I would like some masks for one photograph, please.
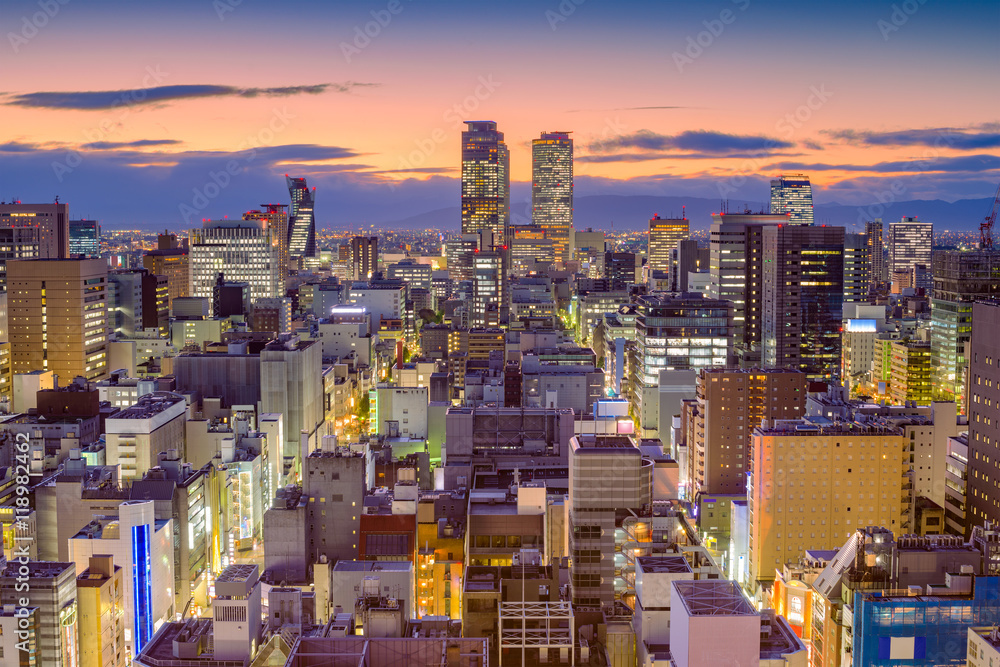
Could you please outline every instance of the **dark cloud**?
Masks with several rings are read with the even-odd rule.
[[[1000,169],[1000,156],[982,154],[954,157],[939,157],[920,160],[897,161],[883,162],[872,165],[838,164],[781,162],[762,167],[762,171],[774,170],[825,171],[875,172],[882,173],[915,172],[979,172]]]
[[[914,129],[886,132],[860,131],[850,129],[829,131],[824,132],[834,139],[855,145],[903,147],[908,146],[924,146],[943,149],[950,148],[957,150],[979,150],[1000,147],[1000,130],[995,122],[964,128],[943,127],[939,128]]]
[[[36,144],[31,144],[12,141],[13,142],[0,143],[0,152],[5,153],[25,153],[34,152],[40,150],[42,147]]]
[[[634,133],[622,135],[610,139],[597,141],[590,144],[589,149],[596,153],[608,153],[620,150],[633,149],[648,151],[676,150],[697,152],[715,156],[725,156],[729,154],[755,152],[765,153],[778,149],[792,148],[795,144],[761,135],[736,135],[711,131],[686,131],[673,136],[660,134],[647,130],[640,130]]]
[[[99,110],[127,106],[138,106],[179,100],[218,97],[285,97],[305,94],[314,95],[330,91],[346,93],[358,88],[377,86],[373,83],[344,82],[309,85],[262,88],[243,88],[221,85],[173,85],[142,89],[107,91],[40,92],[8,95],[7,105],[37,108],[87,110]]]
[[[179,140],[161,139],[157,140],[153,139],[147,139],[128,142],[114,142],[100,141],[81,145],[81,149],[92,150],[119,150],[125,148],[138,148],[181,144]]]
[[[457,172],[457,168],[452,168],[444,167],[440,168],[432,167],[415,167],[417,168],[412,168],[385,170],[379,170],[371,173],[380,173],[384,174],[399,173],[435,174],[445,174]]]
[[[622,153],[599,155],[589,155],[574,157],[575,162],[592,163],[641,162],[659,160],[676,160],[709,159],[713,160],[726,159],[759,159],[764,156],[760,152],[738,153],[728,153],[724,155],[713,153],[660,153],[648,152],[646,153]],[[803,153],[766,153],[768,159],[776,157],[796,157],[804,155]]]

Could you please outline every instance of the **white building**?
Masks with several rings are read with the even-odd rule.
[[[69,540],[69,555],[79,576],[89,567],[90,557],[96,555],[113,555],[115,564],[131,575],[123,577],[124,585],[125,640],[135,656],[165,621],[172,620],[174,613],[174,572],[172,520],[156,520],[154,514],[154,501],[125,501],[119,506],[117,518],[95,519]]]
[[[282,297],[284,282],[281,270],[279,245],[273,231],[269,229],[265,220],[225,220],[206,221],[201,229],[191,229],[189,240],[190,296],[212,299],[218,274],[222,273],[226,282],[243,282],[249,284],[251,300]]]
[[[415,439],[426,439],[428,435],[428,405],[429,395],[427,387],[403,387],[382,384],[370,391],[371,426],[374,432],[385,435]]]

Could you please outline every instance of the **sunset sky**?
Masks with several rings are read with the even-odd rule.
[[[933,1],[764,2],[760,0],[640,3],[605,0],[474,2],[415,0],[265,2],[261,0],[44,0],[0,2],[0,199],[47,202],[58,194],[74,216],[99,218],[106,228],[190,227],[193,218],[235,216],[265,201],[287,202],[283,173],[304,176],[316,187],[319,226],[386,221],[457,205],[461,119],[497,120],[510,148],[513,181],[530,181],[530,140],[545,130],[572,130],[576,145],[577,194],[646,194],[767,199],[764,181],[782,171],[804,171],[812,176],[817,201],[864,205],[891,190],[901,199],[955,199],[991,196],[1000,181],[1000,3]],[[527,186],[515,184],[515,198],[526,198]]]

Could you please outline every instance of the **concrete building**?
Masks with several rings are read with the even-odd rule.
[[[68,259],[64,260],[10,260],[6,266],[9,318],[9,338],[11,345],[11,369],[14,374],[49,369],[66,382],[77,376],[98,380],[108,372],[108,347],[106,331],[107,265],[103,259]]]
[[[843,303],[867,303],[871,287],[871,263],[867,236],[863,234],[845,233],[843,282],[844,288]]]
[[[36,664],[40,666],[71,667],[77,664],[79,653],[77,597],[77,572],[73,562],[30,561],[26,563],[15,561],[6,562],[0,577],[0,604],[21,607],[36,607],[38,611],[38,621],[36,638]],[[25,576],[30,583],[25,591]]]
[[[368,282],[377,272],[379,258],[378,243],[378,237],[355,236],[351,240],[350,251],[349,280]]]
[[[74,580],[88,569],[91,557],[108,553],[130,576],[123,576],[125,641],[132,656],[137,655],[152,638],[157,624],[171,619],[175,611],[173,590],[174,580],[173,539],[172,520],[156,520],[153,501],[126,501],[120,505],[117,517],[106,517],[92,521],[69,540],[70,559],[77,565]]]
[[[889,258],[887,270],[891,276],[896,271],[906,271],[911,273],[915,264],[922,264],[928,267],[932,265],[933,229],[933,224],[928,222],[920,222],[914,217],[903,217],[900,221],[890,223],[888,244]]]
[[[813,200],[810,179],[806,174],[784,174],[770,181],[770,208],[772,214],[783,214],[788,216],[788,225],[812,225],[814,221]]]
[[[322,369],[322,349],[319,341],[303,341],[295,334],[282,334],[275,340],[268,343],[260,353],[260,408],[262,413],[278,413],[284,415],[285,442],[283,448],[284,455],[296,457],[296,469],[300,469],[304,458],[319,445],[320,429],[324,422]]]
[[[122,480],[140,479],[149,469],[157,464],[158,456],[172,450],[185,450],[185,422],[188,410],[185,398],[172,392],[154,392],[140,398],[135,404],[116,413],[105,421],[107,464],[120,466]]]
[[[1000,478],[1000,439],[992,422],[998,419],[997,410],[1000,405],[1000,340],[994,333],[1000,329],[1000,301],[977,301],[973,306],[973,319],[976,323],[971,336],[969,367],[969,416],[967,497],[966,502],[966,535],[975,526],[987,521],[1000,524],[1000,500],[996,491],[996,483]]]
[[[923,341],[901,340],[899,341],[885,341],[889,348],[890,361],[889,384],[889,396],[893,404],[900,405],[912,400],[923,406],[930,403],[933,397],[931,353],[931,343]]]
[[[775,568],[808,549],[834,549],[859,526],[885,526],[894,531],[902,527],[909,502],[909,454],[903,434],[894,428],[831,421],[822,417],[801,420],[778,420],[754,429],[752,446],[753,457],[747,492],[750,517],[749,575],[751,582],[765,583],[773,580]]]
[[[789,369],[757,369],[711,368],[701,370],[696,383],[697,405],[695,436],[689,455],[689,468],[686,475],[689,480],[691,497],[737,494],[745,493],[747,474],[751,472],[753,430],[764,420],[797,419],[805,415],[807,377],[801,371]]]
[[[279,298],[284,296],[284,279],[280,266],[280,247],[276,238],[278,231],[269,227],[266,220],[226,220],[205,221],[201,229],[191,229],[189,239],[190,292],[192,296],[212,299],[214,311],[215,289],[219,274],[223,275],[225,281],[248,283],[251,301],[261,298]]]
[[[213,646],[213,656],[218,660],[245,661],[252,657],[260,645],[262,636],[261,607],[261,590],[257,564],[229,565],[215,580],[216,596],[212,603],[212,614],[214,639]]]
[[[542,132],[539,138],[532,140],[532,223],[540,227],[554,247],[554,258],[562,267],[571,259],[573,227],[574,160],[573,155],[573,141],[568,132]]]
[[[5,604],[0,609],[0,657],[11,667],[32,667],[39,664],[40,620],[40,611],[38,607],[30,606],[19,606],[12,604]]]
[[[79,667],[126,667],[128,655],[125,639],[124,615],[118,612],[124,608],[124,584],[122,567],[115,564],[113,556],[105,555],[90,556],[88,568],[76,579],[79,638]]]
[[[23,204],[19,202],[0,203],[0,292],[5,288],[5,260],[30,259],[69,259],[70,224],[67,203],[43,204]]]
[[[651,502],[652,461],[643,458],[640,450],[630,438],[623,436],[578,435],[571,439],[569,455],[569,495],[571,534],[570,545],[573,555],[571,566],[572,596],[573,604],[598,605],[615,601],[615,539],[616,513],[638,509]]]

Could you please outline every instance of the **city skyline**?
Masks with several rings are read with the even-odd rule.
[[[920,4],[904,9],[861,3],[806,9],[783,2],[668,7],[574,2],[540,6],[523,3],[475,12],[486,28],[460,59],[445,39],[473,25],[452,3],[337,8],[306,2],[315,22],[307,26],[276,8],[222,0],[214,3],[178,2],[138,12],[117,1],[62,6],[40,27],[34,25],[35,2],[6,2],[0,15],[11,29],[0,59],[6,65],[3,104],[9,128],[0,146],[6,198],[44,202],[59,194],[80,216],[101,220],[105,227],[187,228],[201,219],[236,214],[248,199],[281,198],[280,174],[293,173],[325,193],[316,212],[320,226],[396,219],[449,206],[458,190],[460,133],[468,120],[491,119],[504,129],[510,148],[514,201],[529,198],[532,140],[548,127],[574,132],[576,195],[670,195],[765,202],[768,180],[785,171],[810,174],[817,201],[864,205],[883,200],[984,198],[994,191],[1000,165],[1000,126],[983,88],[998,51],[985,28],[1000,10],[991,3],[964,3],[960,8]],[[287,53],[248,49],[245,36],[254,32],[301,36]],[[120,45],[114,49],[78,50],[80,34]],[[533,66],[565,54],[559,78]],[[525,36],[526,47],[510,54],[503,41],[512,31]],[[799,19],[824,26],[822,33],[791,29]],[[779,62],[782,80],[762,85]],[[783,54],[760,45],[780,38]]]

